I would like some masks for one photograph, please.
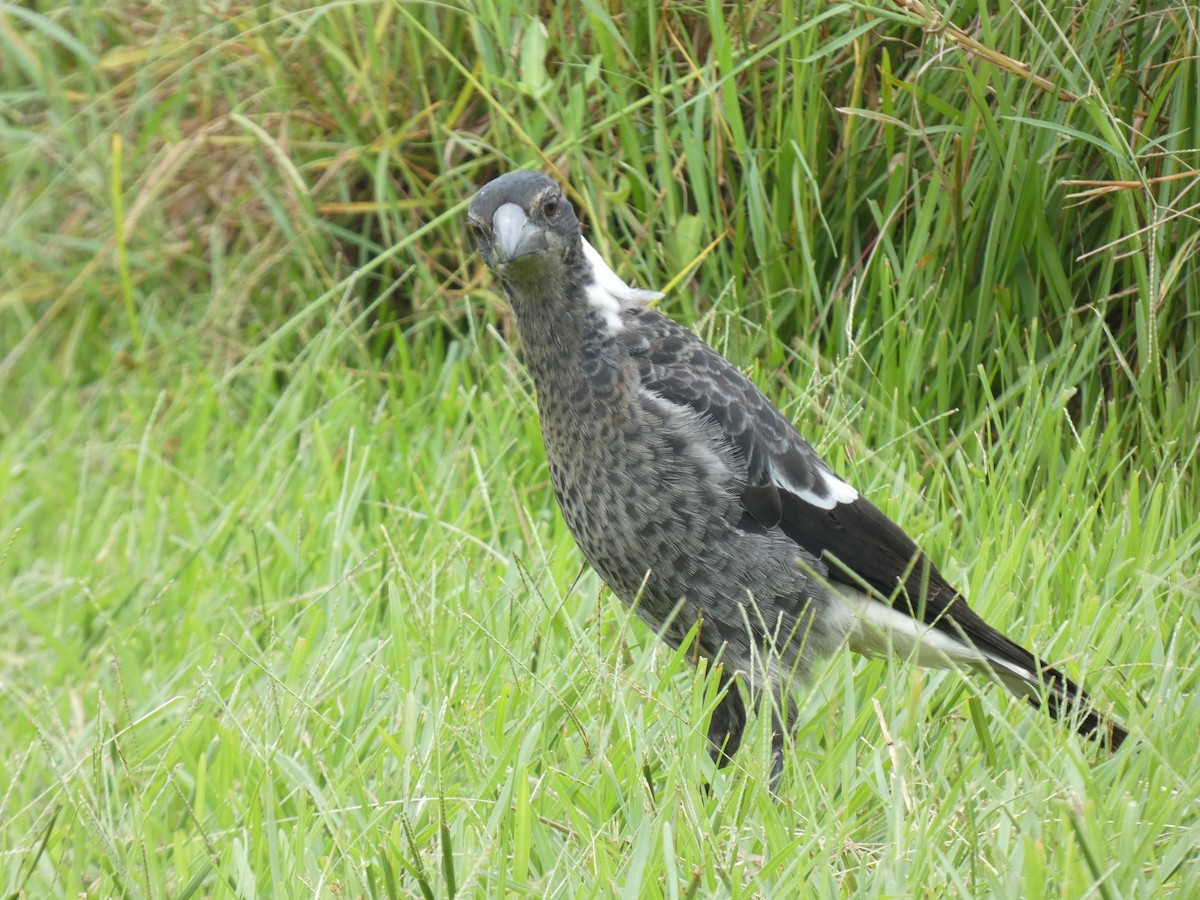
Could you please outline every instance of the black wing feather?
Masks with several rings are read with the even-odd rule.
[[[822,496],[824,476],[833,472],[781,412],[725,358],[673,320],[645,307],[622,310],[628,326],[620,335],[639,369],[640,385],[674,403],[686,406],[717,423],[746,465],[742,490],[743,528],[765,531],[778,526],[798,545],[828,563],[828,579],[861,589],[865,586],[902,613],[964,641],[994,659],[1040,675],[1048,690],[1048,708],[1053,715],[1079,715],[1078,730],[1084,735],[1099,734],[1115,749],[1127,735],[1124,729],[1093,711],[1087,694],[1069,678],[999,632],[975,613],[904,530],[863,497],[825,509],[799,496],[798,490]],[[786,476],[787,486],[778,484],[777,472]]]
[[[904,614],[947,633],[992,656],[1036,673],[1042,666],[1032,654],[999,632],[973,611],[907,533],[864,497],[825,511],[785,492],[781,528],[790,538],[830,563],[829,579],[862,589],[864,584]]]

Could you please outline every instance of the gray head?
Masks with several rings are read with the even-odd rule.
[[[554,181],[539,172],[517,171],[500,176],[480,189],[469,206],[467,220],[484,261],[506,282],[560,280],[583,261],[580,223],[571,204]]]

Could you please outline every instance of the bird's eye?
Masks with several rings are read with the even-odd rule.
[[[547,218],[553,218],[557,213],[559,209],[559,200],[555,197],[549,197],[543,204],[543,212]]]
[[[476,241],[482,241],[486,236],[486,231],[482,225],[476,222],[470,222],[468,225],[470,232]]]

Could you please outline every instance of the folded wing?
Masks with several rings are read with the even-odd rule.
[[[783,415],[738,369],[686,329],[651,309],[627,309],[622,314],[637,319],[636,327],[623,331],[630,353],[637,363],[642,387],[678,404],[688,406],[716,424],[745,464],[741,498],[746,525],[761,529],[779,528],[799,546],[828,563],[828,579],[863,623],[850,646],[867,654],[887,647],[914,648],[923,664],[966,664],[985,672],[1038,706],[1044,697],[1053,716],[1073,716],[1080,734],[1099,736],[1115,748],[1126,736],[1124,729],[1095,712],[1087,694],[1069,678],[999,632],[974,612],[903,529],[836,475]]]

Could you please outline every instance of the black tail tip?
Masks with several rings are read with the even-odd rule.
[[[1089,711],[1079,723],[1077,729],[1080,734],[1098,742],[1111,752],[1115,753],[1129,736],[1127,729],[1115,720],[1095,712]]]
[[[1080,735],[1096,741],[1111,752],[1116,752],[1129,736],[1127,729],[1114,719],[1098,711],[1089,695],[1076,684],[1055,670],[1046,668],[1042,672],[1053,687],[1048,699],[1049,712],[1056,718],[1062,718],[1072,722]]]

